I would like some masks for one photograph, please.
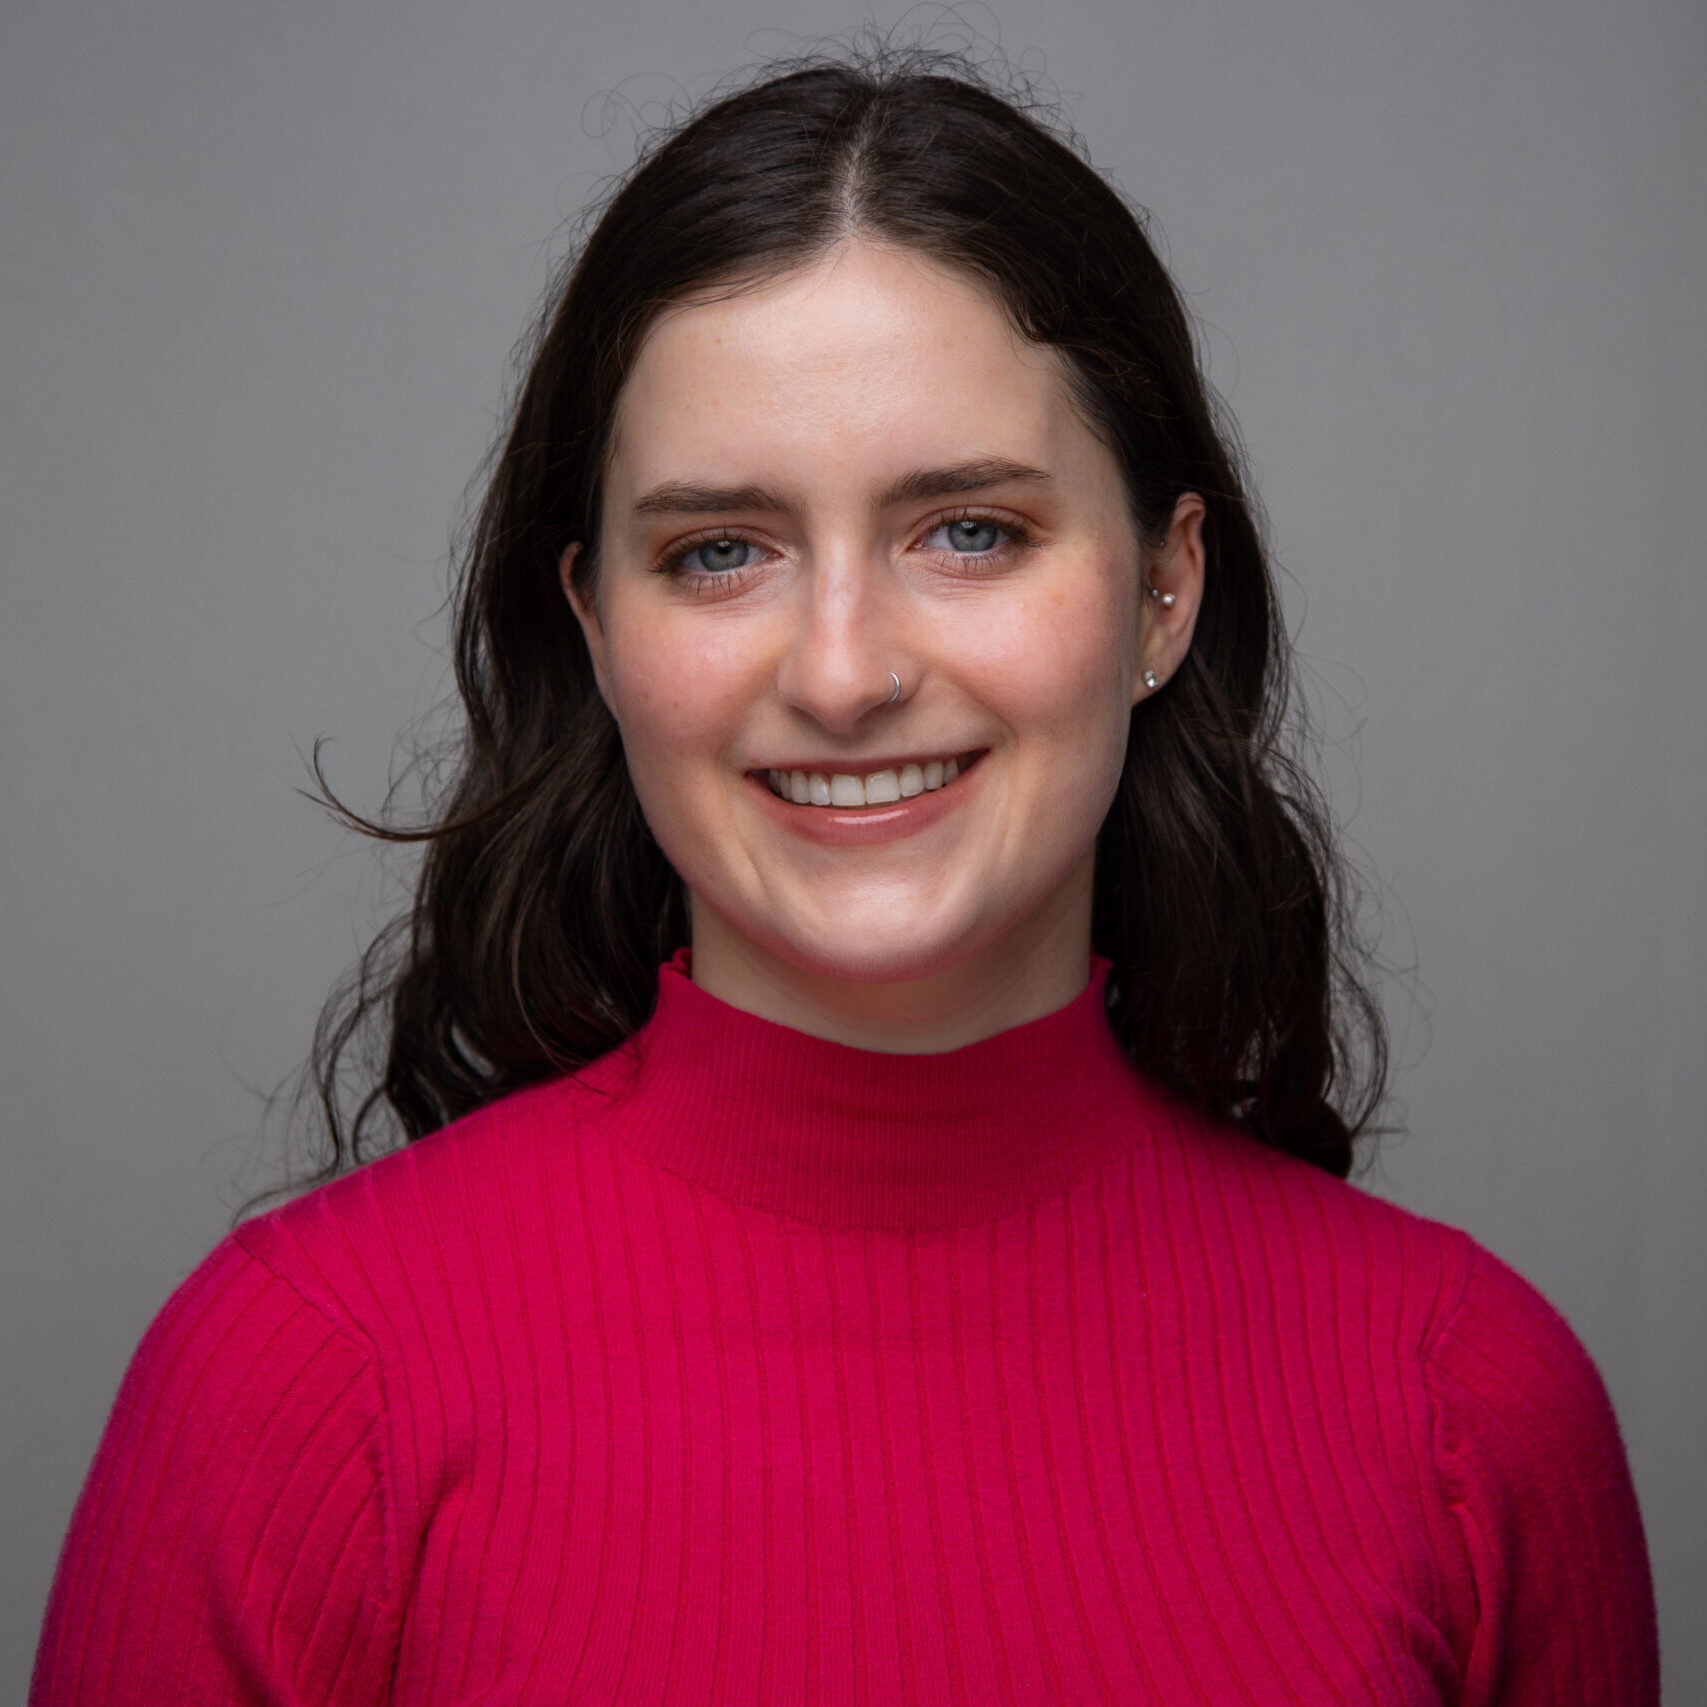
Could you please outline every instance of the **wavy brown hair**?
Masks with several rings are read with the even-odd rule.
[[[345,816],[374,836],[425,844],[412,908],[380,935],[322,1013],[307,1074],[328,1138],[321,1179],[401,1137],[410,1141],[519,1088],[578,1069],[637,1031],[654,1006],[658,964],[689,938],[685,891],[646,826],[557,569],[567,544],[582,542],[575,573],[584,592],[597,581],[600,481],[618,394],[660,309],[699,290],[765,280],[853,234],[911,249],[980,280],[1026,337],[1063,353],[1085,413],[1116,451],[1142,538],[1158,544],[1181,494],[1202,495],[1208,578],[1184,668],[1133,711],[1124,772],[1096,849],[1093,943],[1111,962],[1109,1023],[1134,1062],[1211,1114],[1340,1176],[1383,1093],[1386,1055],[1380,1012],[1357,970],[1339,858],[1326,813],[1288,742],[1288,657],[1271,569],[1230,429],[1200,372],[1190,321],[1137,211],[1087,163],[1077,142],[1043,107],[958,58],[877,50],[776,68],[661,135],[609,196],[549,299],[465,549],[453,598],[456,681],[465,718],[452,774],[424,826],[401,828]],[[385,1035],[384,1061],[363,1076],[364,1047]]]

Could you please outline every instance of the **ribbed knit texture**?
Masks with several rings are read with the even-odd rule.
[[[883,1056],[819,1041],[733,1010],[694,987],[680,964],[664,969],[655,1020],[586,1074],[516,1096],[236,1231],[172,1297],[135,1356],[73,1522],[47,1613],[33,1703],[1002,1703],[1652,1703],[1659,1700],[1653,1604],[1639,1518],[1615,1422],[1595,1367],[1536,1291],[1470,1240],[1206,1123],[1141,1079],[1115,1047],[1103,1016],[1104,965],[1068,1009],[946,1056]]]

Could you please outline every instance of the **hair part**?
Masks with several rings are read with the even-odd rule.
[[[967,274],[991,291],[1024,338],[1060,353],[1085,416],[1116,453],[1142,541],[1157,546],[1183,493],[1203,498],[1206,583],[1190,653],[1164,690],[1133,709],[1124,773],[1097,842],[1092,941],[1111,962],[1109,1023],[1133,1062],[1213,1116],[1342,1177],[1385,1091],[1386,1041],[1380,1010],[1362,977],[1347,878],[1327,813],[1291,741],[1289,659],[1269,560],[1230,422],[1202,376],[1187,311],[1146,234],[1147,215],[1129,206],[1027,90],[1006,89],[963,57],[877,45],[770,70],[659,135],[607,200],[553,291],[461,561],[453,601],[455,675],[465,721],[453,776],[424,826],[400,829],[349,813],[313,766],[323,798],[365,834],[424,847],[411,910],[380,935],[323,1010],[308,1070],[327,1145],[316,1181],[532,1083],[576,1070],[631,1036],[651,1015],[659,964],[689,939],[687,895],[646,826],[557,568],[572,543],[577,592],[596,589],[600,493],[621,389],[658,314],[696,294],[763,283],[852,238],[895,245]],[[383,1066],[361,1067],[383,1026]]]

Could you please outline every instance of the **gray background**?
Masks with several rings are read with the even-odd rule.
[[[368,855],[298,798],[299,746],[328,731],[333,779],[366,807],[379,804],[396,732],[445,687],[439,608],[449,527],[501,409],[507,361],[576,207],[631,155],[636,125],[754,58],[900,10],[773,0],[294,5],[248,0],[10,0],[1,29],[0,766],[1,1297],[5,1300],[0,1695],[20,1695],[57,1547],[127,1356],[164,1295],[220,1236],[239,1197],[270,1177],[255,1098],[301,1058],[319,1000],[386,901]],[[1323,771],[1379,891],[1392,1008],[1407,1137],[1384,1146],[1370,1186],[1473,1231],[1557,1301],[1598,1359],[1618,1407],[1642,1499],[1659,1589],[1670,1702],[1707,1700],[1707,1437],[1707,1152],[1690,1080],[1707,1033],[1703,850],[1707,843],[1707,577],[1703,577],[1705,10],[1683,3],[1007,0],[959,14],[1053,83],[1102,164],[1154,212],[1253,454],[1326,742]]]

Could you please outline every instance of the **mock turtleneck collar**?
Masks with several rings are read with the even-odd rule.
[[[685,951],[661,968],[657,1009],[643,1030],[587,1076],[612,1093],[623,1139],[656,1164],[729,1199],[824,1226],[926,1231],[994,1220],[1058,1195],[1134,1141],[1139,1129],[1154,1123],[1162,1102],[1116,1045],[1104,1013],[1108,962],[1095,958],[1086,990],[1066,1007],[993,1037],[941,1054],[889,1054],[825,1041],[730,1006],[692,983]]]

